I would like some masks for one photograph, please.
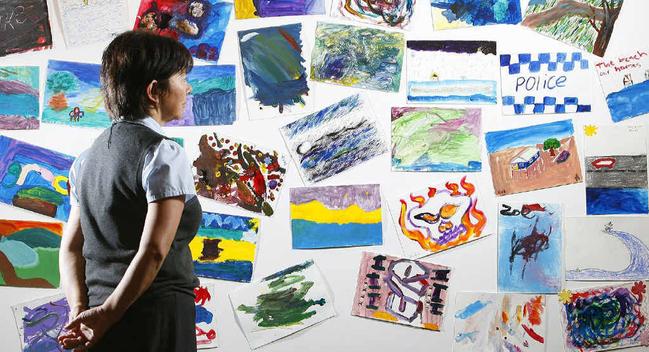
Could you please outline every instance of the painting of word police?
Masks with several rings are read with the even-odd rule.
[[[556,122],[509,130],[490,132],[486,134],[486,141],[495,192],[498,196],[547,188],[582,182],[581,167],[573,134],[574,130],[571,119]]]
[[[436,331],[440,331],[443,320],[451,269],[447,267],[439,265],[372,253],[364,252],[360,266],[356,292],[352,309],[352,315],[391,322]]]
[[[482,234],[487,222],[485,214],[477,208],[478,198],[475,185],[467,181],[465,176],[458,183],[449,182],[440,185],[409,193],[400,198],[400,211],[396,222],[399,229],[399,238],[405,254],[410,258],[418,258],[466,243],[479,238]]]

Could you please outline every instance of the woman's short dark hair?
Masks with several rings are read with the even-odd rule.
[[[176,73],[192,71],[193,60],[188,50],[179,42],[171,38],[161,36],[142,30],[123,32],[113,40],[103,52],[101,70],[101,87],[107,112],[113,120],[137,120],[147,116],[147,110],[150,106],[146,93],[146,88],[153,79],[158,81],[160,90],[164,92],[168,89],[168,79]]]

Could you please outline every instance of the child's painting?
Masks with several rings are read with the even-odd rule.
[[[572,45],[598,56],[603,57],[612,34],[624,0],[530,0],[525,17],[521,24],[538,32],[558,40]]]
[[[435,30],[440,30],[498,24],[518,24],[522,20],[520,0],[430,0],[432,10],[433,26]]]
[[[456,307],[453,346],[453,352],[472,352],[476,351],[487,352],[515,351],[520,352],[546,352],[547,326],[546,300],[544,295],[534,295],[506,293],[459,292],[455,302]]]
[[[585,143],[586,211],[588,215],[623,214],[647,214],[649,210],[649,198],[647,172],[647,160],[646,129],[642,126],[622,126],[586,125],[584,129],[585,135]]]
[[[649,49],[636,49],[636,50],[595,63],[599,77],[600,83],[606,97],[606,101],[613,121],[617,122],[645,114],[649,114]]]
[[[0,135],[0,202],[42,214],[63,221],[67,221],[70,211],[69,194],[67,185],[69,170],[74,160],[73,157]]]
[[[592,101],[591,78],[589,70],[591,65],[588,59],[580,52],[547,52],[543,53],[500,54],[501,85],[503,113],[509,115],[551,114],[590,112]]]
[[[200,285],[194,289],[195,299],[195,327],[197,347],[199,349],[207,349],[219,347],[218,340],[216,312],[216,298],[217,292],[213,285]]]
[[[566,218],[565,261],[565,280],[582,281],[620,281],[643,280],[649,279],[649,235],[647,231],[649,224],[649,219],[642,217],[620,217],[599,216],[595,217],[586,217]]]
[[[497,98],[498,66],[496,52],[496,42],[490,41],[432,41],[411,40],[407,42],[407,100],[412,103],[467,104],[497,104]]]
[[[448,303],[448,292],[451,269],[445,266],[368,252],[364,252],[361,261],[358,275],[356,291],[351,315],[436,331],[441,331],[445,308]]]
[[[23,287],[55,288],[59,287],[59,271],[58,264],[63,224],[56,222],[44,222],[13,220],[0,220],[0,285]]]
[[[391,111],[392,143],[392,171],[471,172],[478,172],[482,170],[481,155],[481,109],[449,109],[430,107],[393,107]]]
[[[0,57],[11,54],[34,50],[49,49],[52,45],[52,38],[48,11],[47,0],[3,0],[0,4],[0,18],[2,18],[2,24],[0,27]]]
[[[367,101],[363,96],[357,94],[346,98],[318,112],[295,121],[281,128],[282,135],[304,181],[308,183],[318,182],[358,165],[387,151],[387,145]]]
[[[250,0],[234,0],[235,15],[236,19],[266,18],[267,17],[293,16],[310,15],[325,15],[325,0],[271,0],[260,1]]]
[[[290,188],[290,209],[292,240],[292,248],[297,249],[309,249],[343,247],[382,245],[382,215],[380,187],[377,183],[367,185],[355,185]]]
[[[18,130],[39,129],[39,67],[35,66],[6,66],[0,68],[0,130]]]
[[[110,1],[100,0],[58,0],[59,12],[64,38],[68,47],[74,47],[101,42],[107,42],[111,40],[119,34],[129,29],[129,20],[128,1],[124,0],[114,0]]]
[[[17,305],[12,307],[14,317],[20,338],[21,346],[21,351],[28,352],[60,352],[65,351],[59,344],[57,338],[63,331],[65,326],[69,320],[70,309],[66,299],[63,295],[55,295],[57,296],[43,298]]]
[[[194,265],[194,271],[197,276],[209,278],[243,282],[250,282],[253,273],[253,269],[256,253],[256,244],[258,239],[259,219],[232,215],[203,212],[202,219],[196,235],[192,240],[189,245]]]
[[[458,182],[450,181],[404,194],[399,198],[399,202],[392,211],[397,227],[397,234],[407,258],[419,258],[473,241],[486,234],[487,217],[484,212],[477,207],[479,198],[475,184],[467,181],[465,176]]]
[[[292,266],[269,276],[257,282],[236,291],[229,295],[239,323],[251,348],[254,349],[285,337],[323,321],[336,315],[331,295],[324,279],[312,260]]]
[[[385,31],[372,28],[319,22],[315,33],[315,44],[312,55],[310,76],[312,80],[337,84],[349,87],[362,88],[387,92],[399,92],[405,39],[402,33]]]
[[[486,133],[485,137],[495,193],[499,196],[577,183],[582,182],[581,165],[574,137],[574,129],[571,119],[510,130],[505,130]]]
[[[84,127],[105,128],[111,125],[111,120],[105,108],[102,94],[100,90],[100,65],[96,64],[49,60],[48,65],[43,106],[42,123],[48,123],[63,124],[78,127]]]
[[[236,77],[234,65],[206,65],[204,66],[195,66],[187,76],[187,82],[191,85],[192,89],[191,93],[187,96],[185,111],[181,120],[175,120],[170,122],[165,125],[166,127],[183,126],[231,125],[235,122],[237,106],[236,101]]]
[[[565,351],[584,352],[607,350],[649,345],[649,336],[647,282],[643,280],[629,283],[612,286],[590,288],[578,290],[565,290],[559,293],[565,347]]]
[[[197,194],[226,204],[242,208],[249,211],[269,216],[274,214],[280,191],[283,185],[287,166],[283,156],[278,151],[257,146],[253,143],[248,143],[211,133],[200,136],[198,144],[199,154],[193,163],[194,182]]]
[[[562,279],[563,230],[562,223],[562,208],[560,204],[538,203],[501,203],[498,218],[498,292],[548,293],[556,293],[561,289]]]
[[[331,16],[335,17],[339,17],[370,24],[398,28],[403,28],[407,27],[414,12],[415,0],[403,0],[389,1],[383,0],[379,1],[369,0],[336,0],[332,2]]]
[[[239,43],[245,87],[246,103],[250,119],[273,117],[283,114],[291,114],[304,112],[311,107],[313,93],[307,82],[308,73],[304,64],[305,60],[303,54],[302,27],[299,23],[280,26],[253,29],[238,32]]]
[[[133,30],[147,30],[160,35],[176,39],[186,46],[194,57],[209,61],[217,61],[220,56],[222,45],[232,9],[232,3],[219,0],[188,1],[180,0],[141,0]]]

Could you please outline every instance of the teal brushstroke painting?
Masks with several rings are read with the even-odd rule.
[[[11,67],[0,67],[0,130],[11,130],[34,129],[39,128],[39,68],[30,66],[15,66]]]

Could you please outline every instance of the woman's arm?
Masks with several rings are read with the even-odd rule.
[[[87,288],[85,284],[85,260],[82,254],[82,249],[84,241],[80,223],[80,208],[77,206],[72,206],[68,220],[62,238],[61,246],[59,254],[59,268],[62,287],[71,310],[70,315],[71,320],[81,312],[87,309],[88,300],[87,293]]]
[[[102,305],[82,312],[65,327],[71,334],[60,337],[59,341],[67,348],[89,347],[95,344],[114,323],[119,320],[130,306],[152,283],[163,263],[169,251],[177,230],[184,207],[185,196],[181,195],[149,203],[148,210],[138,251],[117,287]],[[82,336],[82,339],[72,338],[76,336]]]

